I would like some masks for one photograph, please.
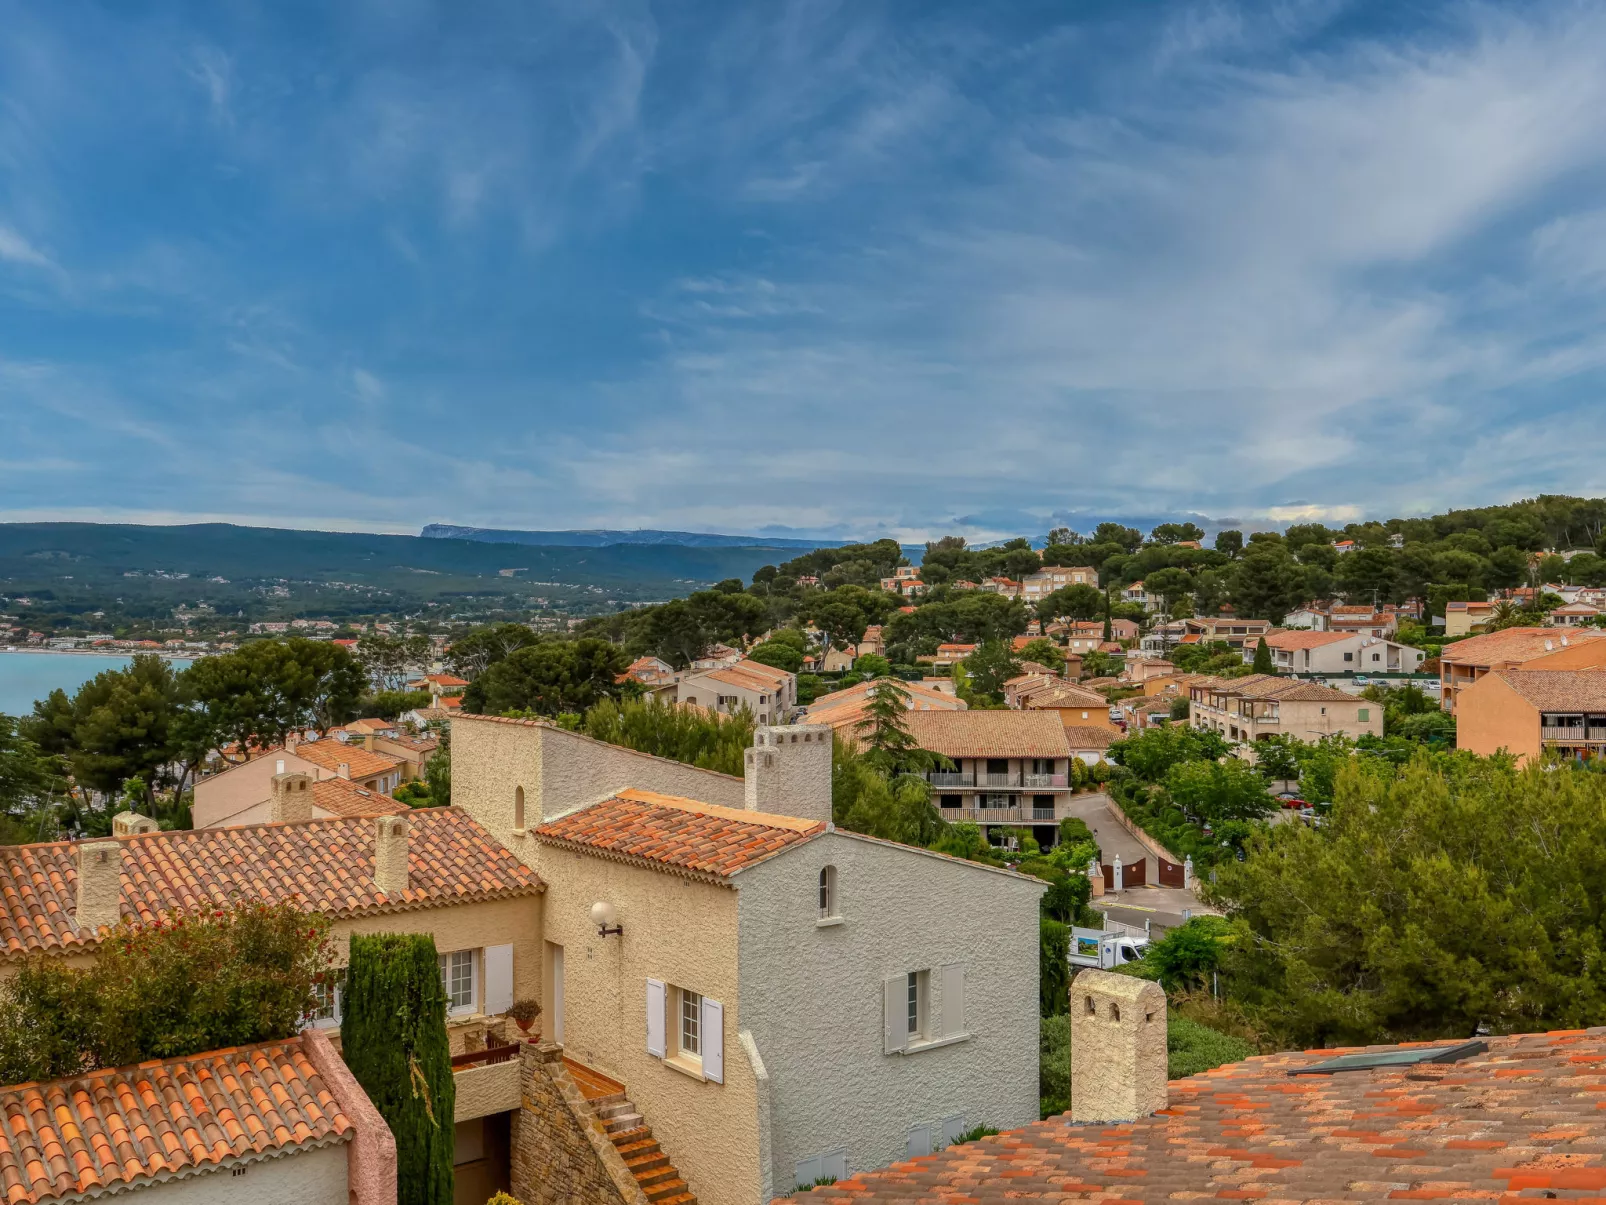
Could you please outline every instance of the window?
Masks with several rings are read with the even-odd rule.
[[[1381,659],[1381,655],[1374,652],[1371,657],[1373,662],[1379,662]]]
[[[1353,662],[1354,658],[1354,654],[1351,652],[1347,652],[1343,654],[1345,662]]]
[[[514,802],[514,829],[521,830],[525,829],[525,793],[522,786],[518,786],[515,791]]]
[[[922,1035],[924,1019],[927,1009],[924,1003],[928,978],[926,971],[908,972],[906,994],[906,1034],[912,1038],[917,1038]]]
[[[464,950],[438,956],[438,960],[446,993],[449,1013],[459,1014],[473,1011],[475,1004],[475,959],[473,950]]]
[[[315,1006],[311,1022],[318,1027],[338,1026],[342,1018],[342,1010],[347,968],[339,968],[328,973],[325,981],[314,985]]]
[[[828,865],[822,868],[819,873],[818,890],[818,899],[819,915],[822,920],[837,916],[836,881],[836,867]]]
[[[702,995],[682,989],[680,993],[681,1006],[679,1047],[682,1054],[701,1055],[701,1021]]]
[[[1358,708],[1357,718],[1358,722],[1369,722],[1369,708]]]

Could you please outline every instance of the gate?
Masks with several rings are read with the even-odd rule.
[[[1127,888],[1142,886],[1146,885],[1146,867],[1147,859],[1141,859],[1136,862],[1129,864],[1123,864],[1123,886]]]
[[[1162,887],[1182,888],[1186,886],[1185,879],[1185,869],[1183,865],[1171,862],[1163,858],[1157,857],[1158,871],[1158,883]]]
[[[1112,864],[1101,864],[1101,869],[1104,887],[1105,892],[1113,892],[1114,888],[1114,870]]]

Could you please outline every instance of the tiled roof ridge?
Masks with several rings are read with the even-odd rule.
[[[638,788],[625,788],[615,793],[614,797],[659,806],[675,808],[695,814],[704,814],[749,824],[755,824],[798,832],[807,832],[824,827],[824,822],[781,814],[734,808]]]
[[[599,740],[582,733],[572,732],[546,720],[536,720],[465,712],[454,716],[454,722],[464,720],[495,723],[547,730],[623,753],[707,775],[726,781],[743,782],[742,777],[728,774],[638,750],[625,746]]]
[[[349,825],[356,821],[377,819],[377,816],[341,816],[319,817],[298,821],[261,821],[224,828],[198,828],[165,830],[56,840],[4,846],[0,851],[0,856],[11,851],[37,850],[55,847],[69,849],[86,843],[112,840],[129,843],[170,840],[176,843],[185,840],[202,841],[215,839],[219,833],[242,834],[257,830],[282,829],[295,827],[308,828],[316,826]],[[408,818],[433,813],[448,813],[450,808],[411,808]],[[368,792],[378,797],[379,793]]]

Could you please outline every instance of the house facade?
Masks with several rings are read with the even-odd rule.
[[[918,712],[908,715],[908,728],[921,747],[949,759],[953,768],[930,771],[926,775],[944,820],[976,822],[986,834],[1006,826],[1034,825],[1033,835],[1045,849],[1057,841],[1057,822],[1067,814],[1072,794],[1068,765],[1072,752],[1060,714],[1052,710],[975,710],[963,712]]]
[[[1215,731],[1232,743],[1251,743],[1279,733],[1310,744],[1326,736],[1342,735],[1354,739],[1366,734],[1383,736],[1382,706],[1317,683],[1262,674],[1233,679],[1202,679],[1190,685],[1190,724],[1197,729]]]
[[[783,723],[790,719],[796,708],[796,675],[752,660],[743,660],[733,665],[684,675],[676,685],[676,701],[685,704],[695,704],[723,714],[731,714],[745,706],[759,723]]]
[[[831,730],[822,724],[758,728],[742,780],[607,747],[535,722],[466,716],[454,730],[454,802],[504,839],[544,882],[544,1027],[570,1056],[621,1082],[698,1200],[717,1205],[752,1205],[792,1191],[801,1179],[873,1168],[939,1144],[959,1121],[1036,1116],[1036,881],[829,828]],[[961,919],[949,914],[954,901],[969,901]],[[706,788],[720,803],[689,796]]]
[[[1457,708],[1457,747],[1485,756],[1501,751],[1514,754],[1523,761],[1549,754],[1590,761],[1606,753],[1606,668],[1587,669],[1523,669],[1490,671],[1460,693]]]
[[[1339,630],[1317,631],[1291,630],[1274,630],[1261,639],[1269,646],[1276,669],[1282,673],[1320,674],[1414,673],[1418,671],[1427,655],[1421,650],[1380,637]]]
[[[266,821],[275,778],[286,773],[302,773],[315,783],[339,779],[374,796],[388,797],[405,779],[417,776],[406,772],[410,764],[406,759],[359,744],[335,740],[297,741],[293,738],[284,747],[268,750],[218,773],[200,778],[195,785],[192,815],[196,829]],[[320,805],[329,810],[323,800],[338,798],[333,788],[321,792]],[[369,747],[377,744],[377,739],[371,734],[364,739]]]
[[[1021,582],[1023,598],[1029,602],[1039,601],[1058,590],[1073,585],[1081,584],[1097,587],[1097,571],[1089,567],[1074,567],[1050,566],[1026,576]]]

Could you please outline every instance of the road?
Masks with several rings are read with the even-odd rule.
[[[1156,932],[1182,924],[1184,910],[1194,915],[1216,911],[1201,902],[1191,890],[1160,887],[1152,884],[1106,895],[1093,901],[1094,908],[1110,913],[1111,919],[1139,928],[1148,921]],[[1155,880],[1158,870],[1154,856],[1111,815],[1109,809],[1115,806],[1105,793],[1074,795],[1068,813],[1083,820],[1092,831],[1107,864],[1118,854],[1124,866],[1147,857],[1148,879]]]

